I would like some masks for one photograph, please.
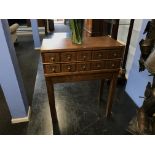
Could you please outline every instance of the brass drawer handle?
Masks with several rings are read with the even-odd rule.
[[[83,65],[82,68],[84,71],[86,69],[86,65]]]
[[[70,72],[71,69],[71,66],[67,66],[67,68]]]
[[[71,60],[71,55],[67,55],[67,59],[70,60]]]
[[[84,61],[86,59],[86,55],[84,55],[83,57]]]
[[[52,62],[56,60],[54,59],[56,58],[52,57],[50,59]]]
[[[95,65],[98,67],[96,68],[101,68],[101,65],[99,64]]]
[[[51,69],[50,70],[53,72],[55,72],[56,71],[54,66],[49,68]]]
[[[116,66],[114,65],[116,64],[112,64],[112,67]]]
[[[114,53],[114,57],[118,56],[116,55],[118,54]]]
[[[100,53],[99,52],[98,57],[102,57],[102,54]]]

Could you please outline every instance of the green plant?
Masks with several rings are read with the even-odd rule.
[[[83,30],[84,20],[82,19],[70,19],[70,23],[71,35],[71,39],[73,43],[78,44],[82,44]]]

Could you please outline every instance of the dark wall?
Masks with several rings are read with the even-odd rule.
[[[15,23],[18,23],[20,25],[27,25],[27,20],[25,19],[8,19],[9,26]]]

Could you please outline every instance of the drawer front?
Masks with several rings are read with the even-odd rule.
[[[51,73],[59,73],[60,71],[60,64],[56,64],[52,65],[44,65],[44,69],[45,73],[48,73],[46,74]]]
[[[115,60],[111,61],[106,61],[106,68],[109,69],[115,69],[120,68],[121,62],[120,60],[117,61]]]
[[[100,70],[105,68],[105,61],[100,61],[96,62],[92,62],[91,65],[91,69],[94,70]]]
[[[43,56],[43,62],[48,63],[52,63],[61,61],[60,60],[59,53],[45,53],[41,56]]]
[[[113,51],[109,51],[108,54],[108,59],[118,58],[122,58],[123,54],[123,51],[121,50],[116,50],[118,51],[115,50]]]
[[[77,55],[77,60],[80,61],[84,61],[91,60],[91,51],[80,51],[82,52],[78,52]]]
[[[78,63],[77,66],[77,70],[80,71],[90,71],[90,63]]]
[[[95,60],[107,59],[108,57],[108,51],[104,50],[100,50],[98,51],[93,51],[92,55],[92,59]]]
[[[109,59],[122,58],[123,54],[123,51],[121,50],[99,50],[97,51],[93,51],[92,58],[94,60]]]
[[[76,70],[76,64],[72,63],[73,64],[62,64],[62,72],[75,72]]]
[[[74,52],[64,52],[66,53],[61,53],[61,62],[65,62],[76,61],[76,53]]]

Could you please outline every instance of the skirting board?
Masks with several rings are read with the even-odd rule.
[[[29,122],[31,111],[31,107],[29,105],[28,114],[26,117],[18,118],[12,118],[11,121],[12,124],[20,123],[25,122]]]
[[[34,48],[35,50],[40,51],[41,48],[37,47],[39,48]]]

